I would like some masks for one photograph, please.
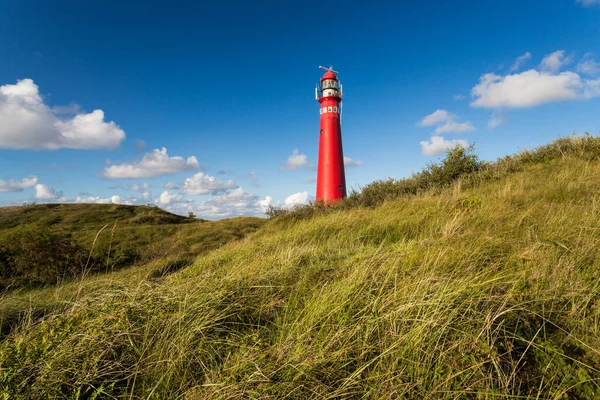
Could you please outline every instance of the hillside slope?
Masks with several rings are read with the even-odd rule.
[[[161,259],[171,259],[171,270],[190,264],[196,256],[230,241],[239,239],[261,227],[264,220],[257,218],[237,218],[214,222],[172,214],[154,206],[134,206],[110,204],[43,204],[0,208],[0,291],[53,284],[92,273],[108,272],[135,265],[145,265],[154,260]]]
[[[398,199],[370,208],[363,207],[318,214],[303,220],[274,218],[252,235],[199,257],[193,265],[158,280],[129,281],[125,278],[97,283],[93,295],[84,293],[42,319],[28,318],[0,343],[0,394],[17,398],[187,398],[194,399],[257,398],[323,399],[344,398],[373,398],[585,399],[600,398],[600,203],[600,153],[586,159],[569,153],[467,187],[459,180],[447,188]]]

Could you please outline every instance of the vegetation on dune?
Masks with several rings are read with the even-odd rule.
[[[36,286],[51,285],[92,273],[107,272],[134,265],[146,264],[151,261],[168,256],[172,261],[168,267],[171,271],[191,263],[197,255],[215,248],[231,240],[238,239],[257,229],[264,222],[256,217],[215,223],[169,213],[157,207],[95,204],[46,204],[0,208],[0,291]]]
[[[426,169],[452,179],[432,181],[413,193],[387,196],[377,191],[351,206],[350,200],[330,209],[296,210],[273,219],[241,241],[232,242],[199,256],[190,267],[159,277],[148,274],[132,279],[134,268],[92,278],[95,286],[71,297],[56,287],[54,301],[61,304],[42,318],[25,318],[0,344],[0,397],[13,398],[284,398],[297,399],[372,398],[587,399],[600,398],[600,201],[600,137],[563,138],[549,145],[485,165],[466,149],[450,153],[445,163]],[[452,170],[453,160],[476,168]],[[386,181],[376,185],[409,185],[400,181]],[[21,303],[23,313],[31,306]],[[14,301],[9,295],[0,301]]]

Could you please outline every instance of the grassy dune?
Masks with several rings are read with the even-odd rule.
[[[41,318],[25,318],[0,344],[0,398],[160,398],[221,399],[244,398],[335,399],[365,398],[494,399],[600,399],[600,163],[599,138],[587,138],[589,146],[570,138],[576,151],[560,151],[553,156],[521,158],[531,160],[514,167],[487,166],[444,187],[422,187],[417,191],[365,207],[358,203],[311,214],[303,211],[274,218],[253,234],[200,255],[191,266],[163,276],[136,275],[135,269],[94,277],[93,290],[67,296],[78,285],[53,289],[46,293],[58,306]],[[15,300],[9,295],[0,300],[2,304]],[[27,314],[27,303],[19,307]]]

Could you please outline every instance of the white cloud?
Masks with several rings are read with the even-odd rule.
[[[488,122],[488,127],[492,129],[502,124],[507,121],[507,116],[504,114],[500,114],[494,113]]]
[[[584,7],[590,7],[596,5],[600,5],[600,0],[577,0],[577,3],[581,3]]]
[[[62,192],[57,193],[54,189],[44,184],[36,184],[35,187],[35,193],[34,198],[36,199],[53,200],[62,197]]]
[[[344,161],[344,166],[350,167],[357,166],[361,166],[363,165],[362,161],[358,160],[354,160],[351,158],[346,156],[345,155],[343,159]]]
[[[167,205],[175,202],[179,202],[181,200],[182,196],[178,194],[174,194],[169,192],[170,191],[165,191],[157,198],[156,203],[158,204]]]
[[[35,176],[31,176],[28,178],[24,178],[20,181],[12,180],[5,181],[0,179],[0,192],[22,192],[25,188],[29,188],[35,186],[39,179]]]
[[[583,74],[588,75],[594,76],[600,74],[600,64],[595,61],[592,53],[587,53],[584,57],[578,64],[576,67],[576,71]]]
[[[113,122],[105,122],[103,110],[96,110],[88,114],[78,114],[71,118],[62,119],[58,117],[64,111],[61,107],[52,109],[44,103],[37,86],[31,79],[23,79],[13,85],[9,84],[0,86],[0,148],[47,150],[53,150],[61,148],[88,149],[116,148],[125,139],[125,133]]]
[[[434,130],[434,134],[438,135],[444,133],[461,133],[473,131],[476,129],[470,121],[462,123],[456,121],[457,116],[443,109],[439,109],[425,117],[419,122],[419,126],[425,127],[437,125],[436,129]]]
[[[420,142],[423,154],[428,156],[440,154],[461,144],[463,147],[467,147],[468,145],[467,141],[458,139],[451,140],[447,140],[440,136],[432,136],[430,141],[424,141]]]
[[[434,112],[430,114],[423,118],[423,120],[418,125],[424,127],[431,126],[436,125],[436,124],[450,120],[454,118],[454,115],[443,109],[439,109]]]
[[[308,192],[304,191],[305,192],[299,192],[291,195],[285,198],[284,203],[285,207],[290,208],[291,208],[297,205],[303,205],[308,203],[309,201],[309,197]]]
[[[518,57],[513,64],[510,69],[510,72],[513,72],[519,70],[522,64],[531,59],[532,56],[530,52],[527,52],[521,56]]]
[[[558,50],[545,56],[539,66],[540,70],[545,71],[552,73],[558,72],[563,66],[571,62],[571,58],[565,56],[565,50]]]
[[[114,195],[110,197],[106,197],[84,196],[79,195],[71,202],[78,203],[83,203],[106,204],[125,204],[125,202],[122,202],[121,197],[117,195]]]
[[[456,94],[458,95],[454,95],[453,98],[456,101],[460,101],[465,99],[467,97],[461,94]]]
[[[273,200],[272,196],[267,196],[263,199],[258,201],[257,203],[259,207],[263,212],[266,211],[269,206],[272,205],[272,200]]]
[[[272,197],[267,195],[264,199],[260,199],[258,195],[247,193],[240,187],[227,193],[214,196],[208,200],[197,206],[196,211],[198,216],[211,218],[220,217],[225,217],[243,215],[263,215],[268,206],[272,204]]]
[[[284,171],[295,170],[303,168],[313,168],[308,159],[306,155],[302,153],[300,153],[298,149],[294,149],[284,165],[279,170]]]
[[[167,174],[197,170],[199,167],[199,162],[195,156],[191,156],[186,159],[182,157],[178,156],[169,157],[166,147],[160,149],[156,149],[144,155],[141,161],[109,166],[104,171],[102,175],[107,178],[149,178]]]
[[[186,179],[182,188],[183,192],[189,195],[199,195],[233,189],[237,188],[235,181],[231,180],[224,182],[219,179],[209,175],[200,172]]]
[[[503,76],[499,76],[493,73],[489,73],[482,76],[479,83],[472,90],[472,94],[475,99],[470,105],[474,107],[501,109],[506,108],[527,108],[551,102],[593,98],[600,95],[600,80],[582,80],[577,73],[566,71],[559,74],[553,74],[530,70],[518,74]]]

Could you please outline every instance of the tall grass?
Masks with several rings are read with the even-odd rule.
[[[189,267],[163,277],[96,282],[94,291],[42,319],[27,319],[0,343],[0,395],[12,398],[160,398],[221,399],[244,398],[335,399],[365,398],[482,399],[600,399],[600,253],[599,150],[586,149],[584,155],[572,150],[558,156],[525,155],[534,162],[507,161],[494,172],[490,167],[442,186],[372,206],[322,212],[301,220],[274,218],[254,234],[204,254]]]

